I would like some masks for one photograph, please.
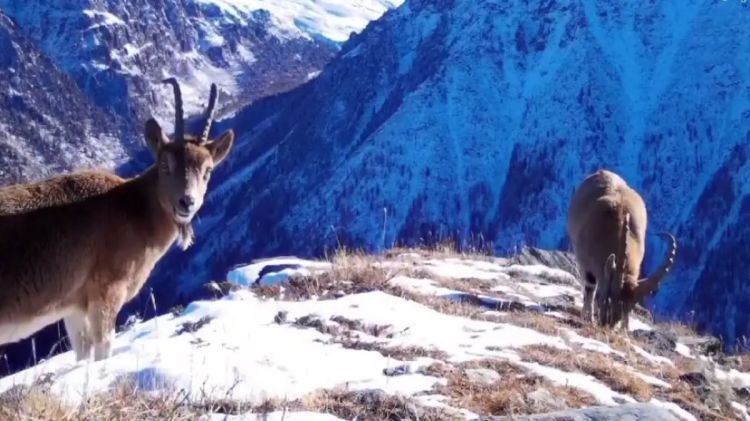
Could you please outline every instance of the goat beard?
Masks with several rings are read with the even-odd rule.
[[[182,249],[183,251],[188,249],[194,242],[195,237],[193,229],[191,223],[182,223],[178,225],[178,235],[177,240],[178,244]]]

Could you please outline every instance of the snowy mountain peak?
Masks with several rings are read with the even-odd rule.
[[[379,18],[386,11],[399,6],[404,0],[358,0],[354,1],[334,0],[294,0],[282,2],[273,0],[194,0],[198,3],[217,6],[225,13],[225,19],[243,20],[265,11],[279,29],[278,36],[301,36],[327,40],[338,43],[346,41],[352,32],[359,32],[371,21]]]

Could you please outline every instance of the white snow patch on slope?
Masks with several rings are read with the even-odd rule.
[[[307,37],[316,37],[321,36],[335,42],[342,42],[347,40],[352,32],[359,32],[371,21],[378,19],[389,9],[398,7],[404,0],[293,0],[281,2],[276,0],[196,0],[197,2],[214,4],[235,18],[242,19],[251,12],[263,9],[269,12],[275,19],[277,24],[289,34]]]
[[[54,373],[55,379],[51,392],[77,403],[87,394],[104,391],[119,379],[132,379],[143,390],[184,389],[192,398],[207,396],[257,401],[273,397],[294,399],[322,388],[331,388],[346,383],[353,389],[378,388],[390,393],[410,395],[422,391],[428,391],[438,379],[420,374],[386,377],[382,369],[398,364],[377,352],[345,349],[338,345],[324,343],[329,337],[315,330],[274,323],[274,316],[280,311],[288,312],[288,321],[313,313],[326,318],[339,315],[351,319],[392,326],[394,335],[388,346],[411,345],[439,349],[449,354],[451,361],[457,362],[486,357],[508,356],[508,348],[537,344],[566,348],[563,339],[512,325],[476,321],[437,312],[414,302],[377,292],[347,296],[337,300],[297,302],[261,301],[248,291],[238,291],[219,301],[199,302],[189,305],[180,317],[166,315],[137,325],[116,337],[111,358],[96,363],[76,364],[72,352],[64,353],[31,368],[0,380],[0,391],[19,383],[27,385],[44,373]],[[186,322],[195,322],[207,316],[211,321],[193,333],[174,334]]]
[[[109,12],[105,11],[93,10],[87,9],[82,12],[88,17],[92,19],[101,19],[101,24],[108,25],[125,25],[124,21],[115,15]]]
[[[346,383],[351,389],[377,388],[396,394],[412,394],[430,389],[438,379],[420,374],[386,377],[382,371],[395,363],[377,352],[344,349],[339,345],[319,342],[330,338],[312,329],[304,329],[274,323],[274,316],[282,309],[299,316],[325,309],[337,308],[342,316],[355,318],[350,311],[375,313],[386,311],[389,318],[401,320],[401,329],[417,316],[423,318],[429,310],[404,300],[379,294],[365,294],[346,297],[340,301],[290,303],[262,302],[249,292],[241,291],[219,301],[193,303],[177,318],[167,315],[139,324],[116,337],[111,359],[88,364],[76,364],[72,352],[64,353],[36,366],[0,380],[0,391],[16,384],[28,384],[44,373],[55,373],[56,378],[51,391],[75,403],[87,394],[104,391],[119,379],[133,379],[142,390],[184,389],[192,399],[200,399],[204,393],[209,397],[259,401],[272,397],[294,399],[322,388],[331,388]],[[197,322],[204,317],[210,317],[211,321],[194,333],[174,334],[184,322]],[[445,333],[445,329],[427,330],[421,334],[433,337],[431,342],[440,343],[440,333]],[[464,326],[458,321],[452,321],[453,331],[448,337],[454,340],[461,336],[455,329]],[[449,349],[458,345],[446,344]]]
[[[309,275],[314,271],[320,270],[324,271],[331,270],[332,267],[331,263],[314,261],[292,257],[280,257],[269,259],[259,259],[248,265],[238,267],[230,271],[227,275],[227,280],[238,284],[247,286],[259,280],[261,273],[265,267],[284,267],[285,269],[274,271],[265,275],[260,283],[264,284],[284,282],[289,276],[296,275]]]

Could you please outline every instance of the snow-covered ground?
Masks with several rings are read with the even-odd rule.
[[[326,38],[334,42],[342,42],[347,40],[352,32],[359,32],[371,21],[376,20],[389,9],[398,7],[404,0],[357,0],[353,1],[335,0],[295,0],[282,2],[275,0],[195,0],[201,3],[215,4],[228,13],[239,18],[254,11],[265,10],[269,12],[277,22],[279,27],[292,34]]]
[[[243,286],[220,299],[194,302],[180,311],[133,325],[116,336],[112,358],[99,362],[76,363],[70,351],[0,380],[0,393],[15,385],[28,385],[43,377],[51,381],[50,392],[75,405],[126,380],[146,392],[184,391],[187,400],[224,399],[255,403],[271,400],[299,402],[321,390],[373,391],[409,398],[417,405],[443,408],[449,414],[470,420],[481,414],[472,407],[464,408],[444,392],[454,386],[446,376],[430,368],[437,364],[457,368],[483,361],[503,361],[556,387],[567,387],[579,390],[599,405],[616,405],[641,400],[666,409],[681,419],[696,420],[701,416],[669,400],[672,378],[659,374],[676,366],[672,361],[626,339],[624,347],[611,337],[607,341],[584,335],[564,309],[580,307],[580,294],[575,279],[567,272],[536,266],[511,265],[501,259],[434,258],[406,253],[395,259],[359,258],[346,263],[312,261],[290,257],[263,260],[233,269],[226,278]],[[605,377],[567,370],[564,364],[549,365],[525,352],[533,346],[555,355],[601,355],[611,359],[609,364],[642,380],[653,392],[646,398],[634,396]],[[715,376],[737,389],[750,386],[750,374],[715,366]],[[374,276],[386,274],[379,287],[356,293],[351,289],[356,270]],[[337,420],[336,416],[293,411],[273,414],[267,419]],[[307,297],[283,293],[296,286],[289,279],[317,279]],[[745,416],[743,402],[732,401],[736,416]],[[523,322],[519,315],[542,321],[535,324]],[[632,326],[652,328],[642,319]],[[464,313],[457,300],[467,303],[469,310]],[[621,361],[641,362],[626,367]]]

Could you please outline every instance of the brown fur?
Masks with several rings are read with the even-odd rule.
[[[640,195],[619,176],[611,171],[600,170],[586,177],[575,193],[569,211],[567,228],[581,273],[584,277],[584,301],[583,316],[591,322],[598,309],[598,324],[613,326],[621,320],[627,329],[630,310],[639,302],[654,290],[672,267],[676,250],[676,242],[670,233],[659,234],[671,243],[665,262],[651,277],[639,279],[645,248],[645,241],[648,218],[645,204]]]
[[[145,126],[146,137],[157,163],[138,176],[128,180],[96,171],[69,175],[26,186],[10,186],[0,191],[0,199],[6,199],[0,221],[0,344],[17,341],[62,318],[78,360],[88,358],[93,351],[95,361],[110,356],[115,319],[121,307],[138,293],[155,265],[182,233],[190,232],[190,221],[202,204],[211,169],[225,158],[233,144],[234,134],[230,129],[213,142],[202,136],[196,139],[178,131],[171,142],[154,119],[150,119]],[[181,103],[179,88],[175,87],[176,103]],[[177,121],[183,118],[178,106]]]
[[[70,174],[57,176],[44,180],[27,184],[18,184],[0,187],[0,215],[7,215],[20,213],[40,208],[68,203],[103,193],[124,182],[123,178],[109,172],[94,170],[88,170]]]

